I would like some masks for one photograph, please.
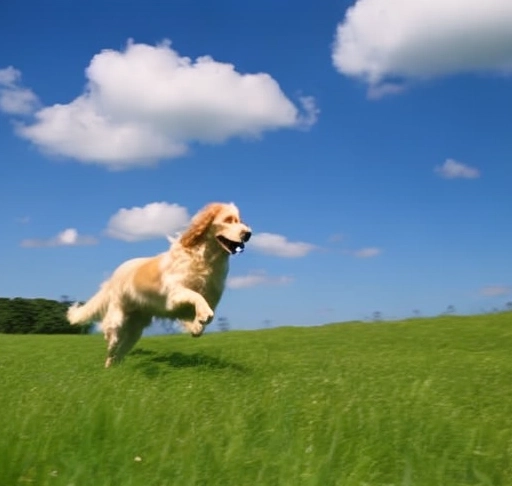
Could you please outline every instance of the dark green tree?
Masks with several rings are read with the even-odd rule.
[[[221,332],[225,332],[230,330],[230,325],[229,321],[227,317],[219,317],[217,320],[217,325],[219,329]]]
[[[92,327],[93,323],[85,326],[71,326],[67,320],[66,316],[66,312],[70,304],[68,301],[59,301],[39,298],[35,299],[17,298],[12,299],[6,298],[0,298],[0,333],[10,333],[25,334],[29,333],[48,334],[74,334],[87,333]]]

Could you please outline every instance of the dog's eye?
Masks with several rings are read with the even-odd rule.
[[[229,216],[224,219],[224,221],[225,223],[230,224],[234,223],[235,218],[233,216]]]

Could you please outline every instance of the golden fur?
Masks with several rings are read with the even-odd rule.
[[[122,360],[140,338],[144,328],[150,324],[153,317],[176,319],[194,336],[199,337],[213,318],[215,309],[222,295],[229,266],[229,255],[241,249],[251,236],[251,229],[241,221],[237,207],[233,204],[210,203],[194,216],[190,225],[181,237],[172,242],[168,251],[153,257],[137,258],[129,260],[120,265],[92,298],[83,305],[75,304],[69,308],[67,316],[70,324],[81,324],[101,319],[101,328],[108,343],[106,367]]]

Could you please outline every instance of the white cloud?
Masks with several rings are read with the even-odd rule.
[[[489,286],[483,287],[480,291],[481,295],[486,296],[502,296],[512,294],[512,288],[507,286],[499,285],[492,285],[494,286]]]
[[[338,24],[332,51],[333,64],[340,73],[361,79],[370,86],[369,96],[378,97],[386,94],[400,92],[405,82],[458,73],[479,72],[512,73],[512,2],[507,0],[359,0],[346,13],[343,21]]]
[[[32,113],[36,109],[39,104],[38,98],[30,89],[24,88],[20,85],[21,79],[21,72],[10,66],[0,70],[0,111],[13,115],[26,115]]]
[[[469,166],[451,159],[447,159],[442,166],[436,166],[434,170],[437,174],[444,178],[450,179],[459,178],[474,179],[480,177],[480,173],[478,169]]]
[[[266,254],[281,257],[295,258],[305,256],[316,248],[314,245],[303,242],[290,242],[283,235],[268,233],[261,233],[253,235],[250,242],[251,247],[260,252]]]
[[[122,208],[110,218],[106,230],[106,234],[113,238],[131,242],[151,239],[163,237],[170,235],[184,229],[190,221],[190,217],[188,213],[187,209],[177,204],[169,204],[165,202],[154,202],[141,207],[133,207],[129,209]]]
[[[319,108],[317,107],[315,98],[311,96],[304,96],[299,98],[301,104],[304,111],[304,115],[300,118],[300,122],[299,126],[303,128],[307,129],[314,125],[318,120],[318,116],[320,112]]]
[[[293,282],[293,278],[288,276],[270,276],[261,270],[260,272],[253,272],[243,276],[238,276],[228,277],[226,284],[228,288],[236,289],[252,287],[260,285],[285,285]]]
[[[373,100],[382,98],[388,95],[395,95],[404,92],[407,88],[403,85],[395,83],[384,83],[379,85],[369,86],[367,95],[369,99],[373,99]]]
[[[382,249],[375,247],[365,247],[367,248],[362,248],[357,250],[351,251],[352,255],[358,258],[370,258],[375,257],[381,254],[382,253]]]
[[[49,239],[26,239],[21,242],[21,246],[26,248],[43,247],[68,246],[75,246],[92,245],[97,243],[97,239],[91,236],[84,235],[80,235],[75,228],[68,228],[57,234],[56,236]]]
[[[124,51],[104,50],[94,56],[86,70],[87,83],[85,91],[71,102],[46,107],[36,112],[34,124],[20,124],[16,132],[45,151],[87,163],[96,163],[114,170],[154,165],[161,159],[177,157],[186,153],[191,142],[221,143],[233,137],[257,138],[265,131],[286,128],[307,128],[316,122],[318,110],[312,97],[300,97],[301,110],[289,100],[272,77],[267,73],[241,74],[230,64],[216,61],[209,56],[202,56],[193,61],[172,49],[170,40],[154,46],[129,41]]]

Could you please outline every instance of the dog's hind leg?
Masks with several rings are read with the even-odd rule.
[[[126,355],[133,347],[137,343],[141,336],[144,328],[151,322],[151,316],[144,314],[135,312],[124,318],[123,325],[116,330],[116,334],[109,343],[108,354],[105,366],[109,367],[114,364],[121,362]]]
[[[110,304],[104,317],[101,324],[101,328],[103,332],[105,340],[107,341],[107,358],[105,363],[105,367],[110,367],[115,360],[116,353],[119,342],[121,330],[125,322],[126,318],[120,306]]]

